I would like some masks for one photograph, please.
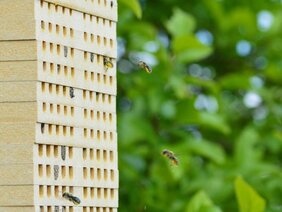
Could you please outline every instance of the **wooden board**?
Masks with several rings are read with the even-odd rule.
[[[13,82],[7,81],[9,82],[0,82],[0,103],[7,102],[22,102],[35,101],[36,99],[36,81],[27,81]]]
[[[18,40],[35,39],[35,23],[34,4],[35,0],[0,0],[0,6],[1,10],[0,11],[0,40]]]
[[[19,61],[32,60],[36,60],[37,58],[36,40],[29,40],[27,41],[0,41],[0,61]]]
[[[9,61],[5,62],[0,62],[0,82],[11,81],[32,81],[37,79],[37,62],[35,61]],[[1,42],[0,44],[1,46]]]
[[[23,123],[17,122],[7,122],[5,123],[0,123],[0,144],[31,144],[35,142],[35,122],[21,122]],[[3,155],[0,157],[5,157],[7,153],[3,151],[1,155]],[[0,108],[0,112],[2,111]]]
[[[0,124],[4,123],[8,123],[15,124],[26,122],[31,122],[35,123],[37,119],[37,113],[36,102],[23,102],[19,103],[0,103]]]
[[[25,164],[34,162],[33,161],[33,152],[34,144],[31,143],[35,139],[30,139],[30,143],[31,144],[2,144],[0,141],[0,165],[14,164],[25,163]],[[23,138],[21,137],[20,137],[21,139]],[[15,138],[14,141],[16,140]],[[1,130],[1,126],[0,128]]]
[[[0,186],[0,192],[6,195],[0,195],[0,206],[30,206],[34,205],[34,187],[29,185],[25,186]]]

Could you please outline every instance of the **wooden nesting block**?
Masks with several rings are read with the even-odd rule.
[[[0,44],[0,62],[5,61],[35,61],[37,58],[37,44],[35,40],[27,40],[25,41],[1,41]]]
[[[70,126],[61,125],[47,124],[42,124],[38,123],[36,126],[36,143],[43,144],[61,145],[81,147],[89,148],[106,149],[112,149],[117,150],[117,133],[110,131],[104,131],[99,129],[87,128],[77,128]]]
[[[84,147],[84,148],[79,147],[67,146],[52,145],[46,144],[34,144],[34,163],[41,164],[54,164],[70,166],[93,167],[103,169],[117,169],[118,162],[117,157],[117,153],[116,149],[108,149],[88,148]]]
[[[83,11],[84,13],[96,15],[110,20],[117,21],[117,1],[115,0],[94,1],[86,1],[82,2],[79,0],[71,0],[73,1],[67,0],[48,0],[48,2],[51,2],[56,5],[61,5],[70,8],[80,11]]]
[[[36,1],[30,0],[12,0],[14,1],[6,0],[0,0],[0,18],[1,16],[0,23],[0,40],[8,40],[31,39],[35,39],[35,36],[31,37],[31,35],[35,35],[35,29],[34,24],[35,26],[34,3]]]
[[[34,191],[34,186],[30,185],[16,185],[14,186],[0,186],[0,190],[2,194],[6,194],[4,195],[0,195],[0,206],[33,206],[34,204],[34,195],[35,189]]]
[[[30,163],[26,164],[20,163],[22,164],[8,164],[0,165],[0,178],[1,176],[0,186],[13,185],[31,185],[35,184],[39,185],[43,184],[52,185],[74,186],[97,187],[118,189],[118,171],[111,169],[105,169],[97,167],[91,167],[69,166],[62,164],[36,164]]]
[[[34,162],[33,161],[33,157],[34,153],[33,152],[34,146],[32,143],[32,141],[31,140],[29,144],[23,144],[23,142],[20,144],[0,144],[0,163],[1,165],[10,164],[16,164],[23,163],[25,164]]]
[[[68,186],[48,185],[35,185],[35,195],[40,198],[35,200],[35,204],[40,205],[57,205],[74,206],[73,203],[63,198],[62,195],[65,192],[69,192],[80,199],[81,202],[79,206],[83,206],[106,207],[111,207],[115,208],[118,207],[118,190],[116,189],[107,188],[85,187]]]
[[[36,135],[35,126],[36,128],[35,122],[21,122],[23,123],[12,121],[17,118],[15,116],[11,121],[9,117],[6,116],[7,119],[3,120],[5,121],[0,121],[0,144],[31,144],[35,142]],[[4,154],[2,155],[6,155],[4,151],[0,153]],[[0,104],[0,113],[1,111],[1,105],[3,105],[4,104]],[[2,118],[1,114],[0,118]]]
[[[0,205],[0,211],[7,212],[29,212],[40,211],[39,207],[37,211],[36,208],[36,207],[27,206],[19,207],[1,207]]]
[[[12,82],[9,81],[5,82],[0,82],[0,103],[7,102],[27,102],[36,101],[36,93],[37,89],[36,85],[36,81],[26,81]]]
[[[117,21],[117,1],[109,1],[107,0],[102,3],[95,1],[69,1],[71,0],[50,1],[46,2],[41,0],[2,0],[0,3],[0,17],[6,17],[0,20],[0,26],[1,30],[0,35],[0,40],[20,40],[35,39],[35,35],[36,31],[35,22],[36,19],[48,19],[48,17],[53,17],[53,20],[61,20],[60,24],[64,25],[69,24],[74,24],[72,25],[66,25],[78,30],[83,29],[80,24],[74,25],[75,21],[80,21],[76,23],[84,23],[79,17],[79,13],[73,11],[78,11],[82,14],[88,14],[94,16],[99,16],[100,18],[110,20],[112,23]],[[115,27],[112,27],[113,29],[111,34],[115,35]],[[102,28],[106,28],[105,23]],[[97,20],[93,20],[93,26],[95,21]],[[85,25],[89,27],[89,23]]]
[[[37,80],[37,62],[35,61],[9,61],[5,62],[0,62],[0,82],[10,81],[32,81]],[[1,57],[0,59],[1,61]],[[1,89],[0,91],[1,93]]]
[[[69,29],[70,33],[73,33],[73,30],[84,32],[89,32],[94,35],[98,35],[103,37],[114,38],[116,37],[116,24],[115,20],[101,16],[85,13],[87,12],[82,12],[68,8],[46,2],[42,2],[40,13],[36,13],[36,20],[43,21],[42,27],[46,28],[51,23],[56,25],[56,32],[59,33],[62,31]]]

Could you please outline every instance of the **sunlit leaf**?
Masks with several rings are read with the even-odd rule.
[[[140,4],[138,0],[119,0],[119,2],[129,7],[139,19],[142,17],[142,10]]]
[[[198,61],[207,57],[212,53],[212,48],[201,43],[199,41],[195,36],[191,35],[185,35],[183,36],[179,36],[174,38],[172,42],[172,47],[177,58],[180,62],[186,63],[196,61]]]
[[[171,34],[175,36],[184,35],[188,35],[194,31],[196,23],[194,17],[189,14],[185,12],[180,9],[177,8],[173,10],[173,15],[166,25],[168,30]]]
[[[240,210],[240,212],[263,212],[265,209],[265,205],[266,205],[265,201],[251,186],[240,177],[237,177],[235,181],[235,189],[236,195],[238,202]]]
[[[189,202],[188,206],[187,206],[185,211],[188,212],[221,212],[220,208],[214,205],[213,203],[208,196],[204,191],[200,191],[196,194],[195,194]]]
[[[224,163],[225,159],[225,154],[223,150],[219,145],[206,141],[201,140],[199,141],[194,141],[194,142],[190,144],[190,148],[194,153],[207,158],[211,160],[216,163],[220,164]]]

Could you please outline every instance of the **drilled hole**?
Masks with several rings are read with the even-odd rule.
[[[83,169],[83,176],[85,180],[87,177],[87,168],[85,166]]]
[[[62,178],[65,178],[66,176],[66,167],[64,166],[62,166]]]
[[[70,166],[69,169],[69,176],[71,180],[73,177],[73,167]]]
[[[85,148],[83,148],[83,159],[86,160],[87,156],[87,149]]]
[[[47,177],[50,177],[51,175],[51,166],[49,165],[46,166],[46,171]]]
[[[39,164],[38,169],[38,173],[41,178],[43,175],[43,165]]]

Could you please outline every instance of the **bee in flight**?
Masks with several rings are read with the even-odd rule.
[[[176,166],[180,163],[179,162],[177,158],[173,152],[166,149],[165,148],[162,152],[162,155],[166,156],[171,162],[171,164]]]
[[[104,58],[104,64],[105,70],[106,72],[109,68],[113,68],[114,65],[113,64],[109,58],[105,57]]]
[[[152,68],[144,62],[143,61],[139,61],[137,65],[142,69],[146,71],[146,72],[150,74],[151,72],[152,74]]]
[[[80,204],[80,202],[81,202],[79,198],[70,193],[66,192],[64,192],[62,196],[64,196],[62,197],[72,202],[76,205]]]

